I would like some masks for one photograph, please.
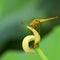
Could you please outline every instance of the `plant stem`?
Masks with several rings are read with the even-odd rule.
[[[38,46],[34,48],[39,55],[42,59],[43,60],[48,60],[48,59],[42,51],[40,47]]]

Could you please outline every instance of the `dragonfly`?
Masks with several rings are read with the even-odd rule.
[[[56,17],[58,16],[50,18],[40,19],[35,19],[30,23],[30,27],[31,25],[32,27],[37,24],[39,24],[43,22],[50,21],[48,20],[53,20],[59,17]]]
[[[29,26],[34,27],[40,34],[40,28],[39,30],[40,26],[40,22],[41,23],[48,21],[53,20],[59,17],[57,16],[54,17],[41,19],[37,19],[35,18],[31,21],[30,22],[26,21],[23,20],[22,23],[25,24],[29,23]]]

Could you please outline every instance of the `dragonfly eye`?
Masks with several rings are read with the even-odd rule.
[[[37,18],[35,21],[36,23],[40,23],[40,22]]]

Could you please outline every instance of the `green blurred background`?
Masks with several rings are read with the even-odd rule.
[[[0,0],[0,60],[25,60],[23,59],[30,60],[42,60],[38,54],[36,53],[32,55],[30,54],[25,54],[25,52],[23,51],[21,46],[23,38],[27,35],[29,34],[33,34],[25,27],[35,18],[40,19],[53,17],[58,16],[59,18],[52,21],[48,21],[40,24],[38,24],[39,29],[38,30],[39,34],[40,32],[41,38],[40,46],[45,55],[47,56],[48,60],[60,60],[60,0]]]

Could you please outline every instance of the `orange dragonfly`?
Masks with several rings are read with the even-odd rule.
[[[44,22],[51,20],[53,20],[59,17],[56,17],[58,16],[50,18],[40,19],[35,19],[30,23],[30,27],[31,25],[32,27],[36,24],[38,24]]]

